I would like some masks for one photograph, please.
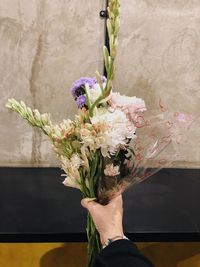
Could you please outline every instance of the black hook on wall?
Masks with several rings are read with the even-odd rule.
[[[105,9],[106,10],[101,10],[99,14],[100,18],[105,19],[105,41],[104,43],[106,47],[107,47],[109,52],[110,52],[109,43],[109,38],[107,29],[107,25],[106,21],[108,17],[108,13],[107,9],[109,2],[109,0],[106,0]],[[107,76],[107,74],[106,69],[104,64],[104,76],[108,77]]]
[[[108,11],[106,10],[101,10],[99,14],[102,19],[107,18],[108,18]]]

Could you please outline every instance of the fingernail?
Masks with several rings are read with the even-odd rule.
[[[87,198],[86,200],[87,202],[91,202],[96,200],[96,198]]]

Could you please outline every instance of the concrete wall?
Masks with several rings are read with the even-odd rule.
[[[99,19],[99,11],[104,8],[105,1],[57,0],[50,1],[46,0],[0,0],[0,75],[1,79],[0,88],[1,93],[0,118],[0,166],[57,166],[58,163],[47,140],[37,131],[28,126],[16,114],[8,112],[3,106],[8,98],[22,99],[32,107],[36,107],[43,112],[50,111],[54,122],[58,122],[65,117],[72,117],[76,109],[68,90],[72,82],[81,76],[92,75],[96,69],[102,70],[102,51],[104,28],[104,21]],[[200,34],[199,30],[200,22],[200,4],[198,0],[121,0],[122,8],[120,42],[117,64],[117,73],[115,83],[116,89],[126,94],[139,96],[144,98],[149,108],[156,106],[160,97],[163,103],[172,110],[191,111],[200,114],[200,60]],[[187,142],[181,149],[182,154],[181,161],[175,158],[176,166],[189,167],[200,167],[200,137],[199,133],[200,123],[198,120],[188,135]]]
[[[1,79],[0,88],[1,93],[0,118],[0,166],[53,166],[58,165],[57,161],[48,141],[38,130],[34,130],[25,123],[16,114],[8,112],[4,106],[7,99],[13,97],[19,100],[23,99],[28,104],[32,107],[36,107],[42,112],[50,112],[52,115],[52,120],[56,123],[67,117],[73,117],[76,110],[75,105],[70,94],[69,89],[73,81],[81,76],[92,76],[97,68],[101,73],[103,69],[102,56],[102,48],[104,41],[104,21],[99,18],[99,11],[105,7],[104,1],[99,0],[89,1],[73,0],[55,0],[51,1],[45,0],[0,0],[0,75]]]
[[[129,95],[136,95],[144,98],[149,109],[157,107],[160,99],[162,104],[170,111],[192,112],[198,116],[200,115],[200,33],[199,29],[200,23],[200,2],[197,0],[130,0],[132,1],[121,0],[122,14],[120,40],[120,46],[118,52],[117,74],[115,84],[118,91],[125,92]],[[175,163],[174,166],[189,167],[195,167],[200,166],[200,119],[198,118],[193,125],[191,130],[187,134],[184,143],[178,149],[180,153],[179,156],[173,154]]]

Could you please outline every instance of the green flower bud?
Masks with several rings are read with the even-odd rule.
[[[108,73],[109,63],[109,54],[108,50],[106,46],[103,47],[104,58],[106,70]]]
[[[46,135],[51,135],[52,131],[52,128],[48,125],[46,125],[43,127],[44,131],[48,134]]]
[[[45,113],[41,115],[41,120],[44,126],[45,125],[49,123],[49,115],[46,113]]]

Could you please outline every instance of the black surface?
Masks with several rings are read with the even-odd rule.
[[[60,176],[61,172],[58,168],[0,168],[0,242],[51,242],[86,241],[85,227],[86,221],[86,211],[80,206],[81,194],[78,190],[65,187],[62,183],[63,177]],[[124,193],[124,208],[125,212],[124,227],[127,235],[135,241],[200,241],[200,170],[184,169],[163,169],[158,173],[142,183],[131,188]]]

